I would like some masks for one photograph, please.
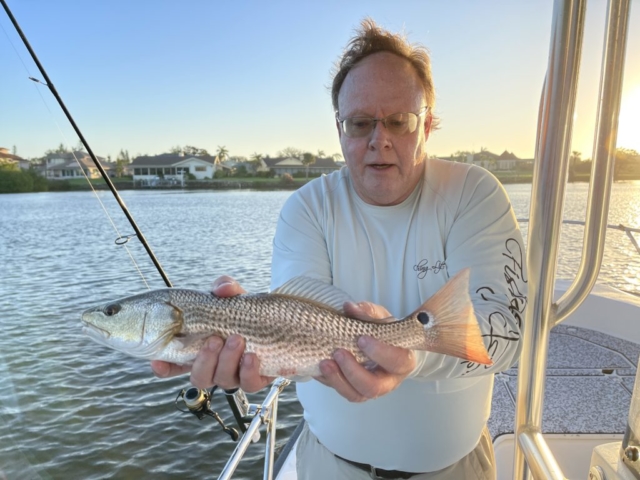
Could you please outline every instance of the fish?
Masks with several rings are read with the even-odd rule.
[[[332,285],[310,277],[296,277],[270,293],[243,294],[231,297],[217,297],[212,292],[174,288],[154,290],[108,302],[86,310],[82,315],[83,331],[93,340],[131,356],[151,360],[161,360],[178,364],[191,364],[208,337],[215,335],[225,339],[234,334],[242,335],[246,342],[245,352],[254,352],[260,360],[260,375],[301,379],[320,375],[320,361],[331,358],[336,349],[347,349],[362,365],[370,361],[357,345],[358,338],[365,335],[373,337],[387,344],[408,349],[423,350],[454,356],[468,362],[491,365],[492,361],[485,346],[469,294],[469,268],[455,275],[437,292],[411,314],[401,320],[391,317],[379,322],[366,321],[347,316],[343,308],[345,301],[353,301],[345,292]]]

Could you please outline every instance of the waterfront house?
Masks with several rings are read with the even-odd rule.
[[[266,166],[273,171],[275,176],[280,176],[286,173],[293,174],[306,174],[307,170],[307,166],[303,164],[300,159],[292,157],[283,157],[273,158],[267,157],[263,159]],[[308,172],[310,176],[316,176],[322,174],[327,174],[340,169],[341,167],[337,165],[333,158],[317,158],[314,163],[308,165]]]
[[[77,178],[82,178],[86,175],[89,179],[100,178],[101,176],[99,170],[95,165],[89,154],[83,151],[76,151],[74,152],[50,153],[45,156],[42,168],[42,173],[46,178],[56,180],[65,180]],[[99,162],[110,177],[114,177],[116,169],[114,162],[109,162],[102,157],[96,156]]]
[[[31,165],[29,161],[20,157],[16,155],[11,154],[7,148],[0,147],[0,165],[5,164],[10,164],[14,165],[19,168],[25,170],[29,169],[30,165]]]
[[[520,159],[513,153],[505,150],[502,154],[498,155],[487,150],[482,150],[481,152],[475,153],[471,153],[467,155],[466,163],[471,163],[482,167],[491,171],[514,171],[521,170],[526,166],[532,166],[532,159],[526,160]]]
[[[228,169],[229,167],[222,165],[217,156],[204,155],[198,156],[169,153],[152,156],[144,156],[136,157],[132,162],[130,166],[133,170],[133,180],[142,184],[151,185],[155,185],[161,179],[172,181],[182,181],[183,177],[191,175],[196,179],[200,180],[213,178],[215,172],[219,170]]]

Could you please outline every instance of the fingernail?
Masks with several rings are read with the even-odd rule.
[[[153,371],[155,375],[162,378],[167,376],[169,373],[169,369],[168,365],[162,364],[152,364],[151,366]]]
[[[217,352],[221,350],[223,343],[221,339],[217,338],[210,338],[207,342],[207,349],[213,352]]]
[[[363,349],[370,345],[370,340],[368,337],[362,336],[358,338],[357,343],[358,347],[362,349]]]
[[[254,360],[252,355],[245,355],[242,362],[244,367],[250,368],[253,366]]]
[[[344,360],[345,358],[345,354],[342,350],[338,350],[334,352],[333,357],[336,361],[340,362]]]
[[[240,346],[241,340],[240,342],[240,337],[236,335],[233,335],[227,339],[227,346],[232,349],[236,349]]]

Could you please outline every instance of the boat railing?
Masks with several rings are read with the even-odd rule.
[[[266,425],[267,438],[266,438],[263,480],[272,480],[274,471],[274,462],[278,399],[280,394],[285,387],[289,385],[290,380],[280,377],[273,382],[269,391],[261,405],[249,405],[249,414],[252,418],[251,422],[228,461],[217,480],[227,480],[231,478],[244,454],[252,441],[257,438],[261,426]]]
[[[260,438],[260,427],[266,426],[266,436],[263,480],[272,480],[274,473],[275,444],[278,402],[280,393],[290,384],[290,380],[279,376],[271,385],[270,389],[261,404],[251,404],[241,389],[228,390],[224,392],[239,428],[242,433],[242,437],[236,429],[225,424],[219,414],[211,409],[211,400],[217,387],[207,390],[194,387],[180,391],[175,402],[178,409],[183,412],[195,414],[200,420],[207,416],[211,417],[217,421],[225,432],[235,441],[239,441],[217,480],[227,480],[231,478],[251,443],[257,442]]]
[[[542,434],[542,412],[546,365],[550,330],[576,309],[592,289],[601,266],[613,172],[622,85],[622,78],[630,5],[630,0],[608,0],[607,19],[593,156],[582,255],[576,278],[564,295],[555,303],[553,298],[565,188],[568,174],[568,165],[586,9],[586,0],[555,0],[554,5],[548,68],[540,105],[530,212],[527,259],[529,290],[529,302],[524,321],[523,348],[519,364],[515,430],[517,439],[515,451],[513,479],[529,478],[558,480],[565,478]]]

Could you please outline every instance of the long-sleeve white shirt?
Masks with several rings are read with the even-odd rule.
[[[410,314],[460,270],[470,267],[470,293],[486,346],[494,363],[491,367],[467,362],[455,357],[429,352],[415,352],[418,364],[412,375],[395,390],[377,399],[361,403],[350,403],[331,389],[315,381],[297,384],[297,393],[310,429],[329,450],[342,457],[382,468],[418,472],[436,471],[456,462],[475,448],[490,413],[493,374],[509,368],[517,359],[527,291],[523,241],[507,195],[495,178],[482,168],[430,158],[426,164],[424,179],[407,199],[399,205],[384,207],[367,204],[355,193],[347,168],[312,181],[289,198],[281,212],[274,241],[271,288],[276,288],[295,276],[303,275],[318,278],[345,291],[356,301],[369,301],[384,306],[398,319]]]

